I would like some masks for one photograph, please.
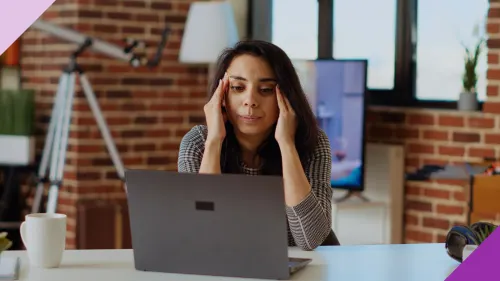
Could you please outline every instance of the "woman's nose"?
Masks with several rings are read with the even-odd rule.
[[[251,107],[255,107],[257,106],[256,102],[250,101],[245,101],[244,105],[247,106]]]
[[[258,105],[258,103],[253,93],[247,93],[247,94],[244,101],[244,105],[246,106],[253,107],[257,107]]]

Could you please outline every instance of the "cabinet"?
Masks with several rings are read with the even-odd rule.
[[[487,175],[474,175],[471,179],[469,202],[470,207],[469,220],[469,225],[479,221],[485,221],[500,225],[500,175],[489,176]]]
[[[354,245],[361,244],[365,245],[372,244],[385,244],[388,239],[387,225],[388,221],[387,215],[388,211],[387,204],[380,202],[344,202],[337,204],[332,204],[332,214],[334,214],[333,225],[332,227],[337,235],[339,240],[342,245]]]
[[[332,203],[332,227],[342,245],[399,244],[403,243],[404,197],[404,148],[398,145],[368,143],[366,153],[365,189],[360,195],[369,201],[362,200],[358,197],[352,196],[347,200],[337,203]],[[340,190],[334,190],[334,199],[344,197],[348,191]]]

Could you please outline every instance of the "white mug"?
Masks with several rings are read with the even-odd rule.
[[[20,227],[20,232],[23,243],[25,245],[30,263],[33,267],[50,268],[59,267],[66,244],[66,226],[67,216],[63,214],[37,213],[25,215],[25,220]]]

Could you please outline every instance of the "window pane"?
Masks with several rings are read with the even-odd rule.
[[[291,59],[317,59],[318,37],[318,0],[273,0],[272,15],[272,42],[280,47],[289,55]]]
[[[368,70],[367,83],[369,88],[376,89],[392,89],[394,85],[395,59],[396,27],[396,11],[397,5],[396,0],[334,0],[333,23],[333,35],[334,39],[333,50],[334,58],[341,59],[368,59]]]
[[[417,28],[417,66],[416,95],[419,100],[457,100],[462,89],[462,77],[464,69],[464,59],[465,51],[462,42],[471,48],[477,43],[478,37],[474,35],[475,25],[479,26],[479,35],[485,34],[485,24],[488,7],[488,0],[419,0]],[[486,80],[487,56],[485,48],[476,68],[478,76],[477,90],[479,99],[484,100],[486,96]]]

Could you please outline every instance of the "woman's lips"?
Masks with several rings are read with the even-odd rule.
[[[243,115],[239,115],[239,117],[243,122],[248,123],[252,123],[256,122],[262,118],[257,116]]]

